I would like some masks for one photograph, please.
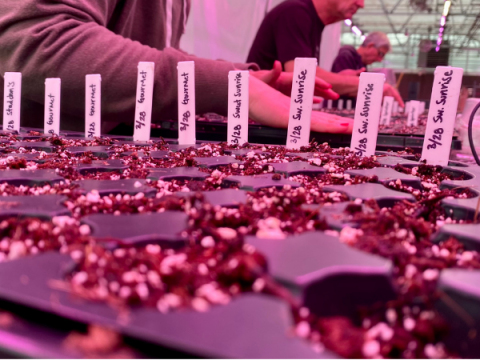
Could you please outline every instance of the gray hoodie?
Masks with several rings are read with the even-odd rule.
[[[48,77],[60,77],[62,81],[61,129],[84,130],[84,118],[85,74],[102,74],[102,119],[104,132],[121,123],[133,124],[137,69],[138,61],[155,61],[155,80],[152,122],[177,118],[177,62],[195,60],[196,102],[197,113],[208,112],[227,113],[227,72],[234,69],[259,69],[255,64],[239,64],[198,58],[178,50],[180,38],[184,31],[186,17],[189,9],[189,0],[0,0],[0,77],[9,70],[23,73],[21,126],[43,127],[44,80]],[[3,83],[0,90],[3,96]]]

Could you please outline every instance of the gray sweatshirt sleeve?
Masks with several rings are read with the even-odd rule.
[[[23,72],[22,98],[43,104],[44,98],[44,78],[49,77],[60,77],[62,81],[62,112],[83,119],[84,107],[85,74],[102,74],[102,121],[133,123],[137,68],[139,61],[151,61],[155,63],[155,81],[153,111],[153,120],[158,120],[177,117],[177,62],[195,60],[197,113],[209,111],[225,114],[227,109],[227,72],[234,69],[258,68],[253,64],[239,64],[198,58],[172,48],[160,50],[162,42],[155,43],[155,34],[162,37],[165,26],[162,19],[148,14],[157,10],[158,4],[149,9],[144,9],[152,1],[132,0],[1,0],[0,8],[0,75],[9,70]],[[115,33],[120,27],[124,36]],[[125,31],[131,28],[126,37]]]

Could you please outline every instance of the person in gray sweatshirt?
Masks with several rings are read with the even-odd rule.
[[[44,82],[46,77],[58,77],[62,79],[62,100],[61,109],[62,129],[84,130],[84,95],[86,74],[102,74],[102,133],[108,132],[120,123],[133,124],[135,105],[137,66],[139,61],[150,61],[155,63],[155,77],[152,122],[177,118],[177,62],[195,60],[196,100],[197,113],[214,112],[225,115],[227,111],[228,87],[228,71],[251,69],[249,117],[263,124],[276,127],[287,127],[292,74],[282,72],[278,63],[271,71],[260,71],[256,63],[243,64],[199,58],[179,50],[180,39],[184,31],[190,4],[188,0],[1,0],[0,8],[0,77],[7,71],[22,72],[22,126],[43,127]],[[352,120],[314,111],[312,118],[312,131],[351,133]],[[322,79],[316,78],[316,95],[334,99],[338,97]]]

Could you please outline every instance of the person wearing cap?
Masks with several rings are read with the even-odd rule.
[[[177,118],[177,63],[181,61],[195,61],[196,97],[197,113],[211,112],[226,115],[228,107],[228,73],[232,70],[251,70],[249,90],[249,116],[260,123],[276,127],[288,127],[292,75],[278,70],[260,71],[255,63],[245,64],[199,58],[179,50],[180,39],[184,31],[190,4],[190,0],[153,0],[149,1],[131,0],[108,0],[100,1],[78,0],[1,0],[0,8],[0,77],[6,72],[21,72],[23,77],[21,118],[22,126],[43,127],[45,78],[59,77],[62,81],[61,110],[61,129],[84,130],[84,120],[85,74],[98,74],[102,75],[102,133],[106,133],[123,123],[132,126],[134,119],[137,71],[139,61],[155,62],[155,74],[153,98],[152,122]],[[312,130],[327,132],[351,132],[352,120],[325,114],[312,114]],[[338,97],[322,79],[316,78],[316,95],[334,98]],[[4,87],[0,86],[0,96]]]
[[[391,51],[391,44],[386,34],[382,32],[372,32],[365,38],[361,46],[356,49],[353,46],[347,45],[341,47],[337,56],[332,65],[331,71],[337,74],[358,76],[362,72],[366,71],[368,65],[373,63],[382,61],[386,54]],[[352,96],[342,94],[341,99],[350,100],[355,104],[356,93],[353,93]]]
[[[273,69],[276,60],[280,61],[281,65],[286,72],[293,72],[294,59],[298,57],[310,57],[319,58],[320,52],[321,35],[325,26],[340,21],[351,18],[359,9],[364,7],[364,0],[286,0],[275,7],[267,14],[261,24],[250,49],[247,61],[258,64],[261,69]],[[317,76],[331,84],[334,91],[341,95],[350,95],[358,91],[359,79],[359,71],[339,74],[317,67]],[[403,107],[403,102],[396,89],[385,83],[384,90],[384,95],[393,96]]]

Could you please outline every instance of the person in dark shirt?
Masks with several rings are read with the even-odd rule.
[[[322,32],[325,26],[346,19],[350,19],[358,9],[364,7],[364,0],[286,0],[275,7],[266,15],[257,33],[250,50],[247,61],[257,63],[261,69],[273,69],[276,60],[280,61],[284,71],[293,72],[294,59],[298,57],[313,57],[318,59]],[[331,84],[334,91],[341,95],[352,95],[358,91],[359,77],[354,75],[340,74],[333,73],[318,67],[316,75]],[[384,95],[393,96],[403,107],[403,102],[397,91],[388,84],[384,86]]]
[[[350,45],[346,45],[340,48],[339,52],[332,65],[331,72],[345,75],[357,75],[366,70],[367,65],[382,61],[384,57],[391,49],[391,45],[386,34],[381,32],[371,32],[365,39],[361,46],[357,49]],[[347,100],[352,100],[354,105],[356,93],[351,95],[353,96],[344,95],[339,98]]]
[[[325,26],[317,14],[314,4],[311,0],[289,0],[281,3],[269,12],[262,23],[258,31],[249,53],[247,61],[257,63],[261,69],[272,69],[275,60],[279,60],[283,65],[297,57],[313,57],[318,59],[320,50],[321,35]],[[294,58],[291,54],[295,54]]]

